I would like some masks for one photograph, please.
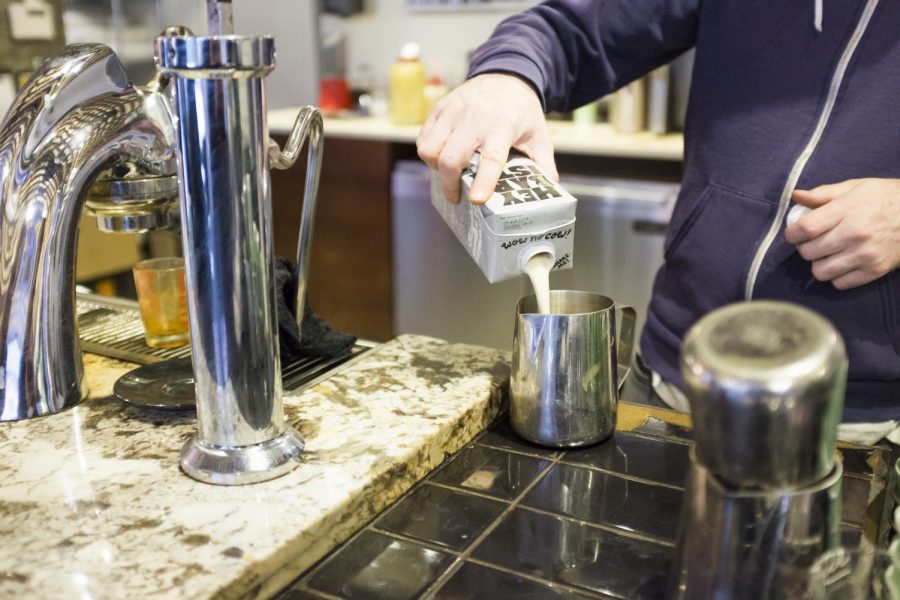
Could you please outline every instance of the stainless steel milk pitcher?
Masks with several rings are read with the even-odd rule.
[[[635,312],[630,306],[618,305],[610,298],[594,293],[571,291],[552,291],[549,314],[538,313],[536,296],[522,297],[517,306],[510,390],[510,416],[513,429],[523,438],[539,444],[556,447],[577,447],[601,441],[611,435],[615,427],[619,392],[628,372],[633,348]],[[616,309],[622,312],[618,341],[616,335]]]

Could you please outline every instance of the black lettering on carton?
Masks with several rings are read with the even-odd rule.
[[[513,247],[518,245],[526,243],[526,238],[520,238],[501,243],[501,247],[505,250]]]
[[[528,177],[528,187],[538,187],[540,186],[555,187],[553,183],[547,179],[544,175],[540,174],[535,174]]]
[[[527,165],[507,165],[503,172],[505,174],[516,176],[520,176],[534,174],[532,173],[536,172]]]
[[[514,190],[503,193],[504,201],[503,206],[527,203],[536,200],[530,190]]]
[[[547,185],[549,186],[541,186],[532,188],[532,193],[537,199],[544,200],[552,199],[558,197],[558,195],[554,187]]]
[[[500,179],[497,184],[495,188],[495,192],[503,194],[508,191],[515,189],[510,184],[510,179]]]
[[[559,258],[554,264],[552,269],[559,269],[571,262],[571,257],[570,253],[566,253],[566,254]]]
[[[529,178],[525,177],[509,177],[502,180],[507,188],[505,189],[514,189],[518,190],[523,189],[528,189],[532,187],[530,183]]]

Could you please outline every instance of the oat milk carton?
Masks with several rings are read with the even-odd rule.
[[[516,154],[508,161],[492,196],[484,205],[471,205],[468,198],[481,155],[476,154],[461,176],[459,203],[446,202],[436,172],[432,177],[432,203],[481,269],[491,284],[522,275],[527,259],[539,252],[550,252],[554,261],[553,271],[572,268],[576,199],[545,174],[533,160]]]

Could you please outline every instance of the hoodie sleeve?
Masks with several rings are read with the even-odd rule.
[[[535,87],[546,111],[566,111],[604,96],[677,57],[695,44],[700,0],[550,0],[500,22],[488,41],[478,48],[472,56],[468,77],[489,72],[504,72],[522,77]]]

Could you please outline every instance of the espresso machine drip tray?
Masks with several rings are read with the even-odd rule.
[[[76,306],[79,334],[83,351],[143,365],[149,365],[173,359],[191,358],[191,345],[168,349],[152,348],[144,342],[144,332],[137,303],[127,299],[98,296],[93,294],[78,293]],[[376,343],[359,340],[347,354],[332,358],[315,357],[298,359],[282,366],[283,390],[296,391],[310,387],[328,377],[338,368],[360,359],[377,347]]]

